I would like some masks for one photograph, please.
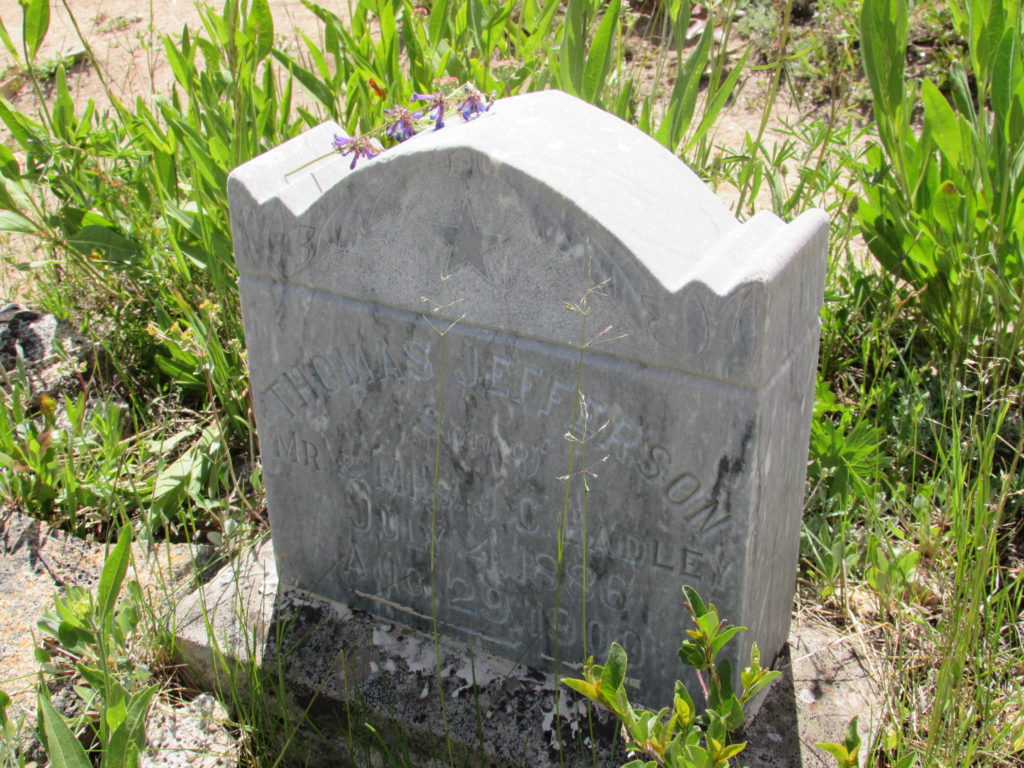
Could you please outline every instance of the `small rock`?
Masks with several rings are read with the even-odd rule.
[[[92,354],[92,344],[76,333],[68,322],[51,314],[44,314],[15,303],[9,303],[0,308],[0,367],[6,372],[14,370],[20,359],[26,367],[33,405],[37,405],[43,395],[56,399],[59,395],[80,389],[85,364]]]

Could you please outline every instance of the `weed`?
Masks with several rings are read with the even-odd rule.
[[[742,687],[738,694],[734,691],[732,666],[726,659],[718,660],[717,656],[729,641],[746,628],[729,625],[721,620],[713,604],[707,607],[693,588],[684,585],[683,592],[694,628],[689,630],[679,650],[679,660],[696,671],[705,699],[703,711],[699,713],[685,685],[676,681],[673,704],[656,713],[631,707],[626,689],[627,656],[621,646],[613,642],[605,665],[595,665],[591,656],[584,664],[583,679],[563,678],[564,684],[611,711],[621,722],[627,750],[641,757],[626,764],[623,768],[713,768],[726,765],[746,747],[745,743],[730,744],[728,736],[744,723],[743,707],[781,674],[761,668],[756,642],[751,650],[750,663],[740,674]],[[701,672],[708,674],[706,684]]]

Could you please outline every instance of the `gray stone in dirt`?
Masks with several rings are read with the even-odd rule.
[[[827,244],[827,219],[811,210],[788,225],[766,212],[741,225],[690,170],[656,142],[618,119],[557,91],[501,99],[485,116],[418,136],[351,171],[348,158],[323,157],[339,127],[325,124],[236,169],[229,181],[233,232],[277,568],[283,583],[425,630],[431,627],[491,653],[549,671],[605,652],[614,639],[627,648],[638,701],[659,706],[670,700],[680,638],[687,621],[679,586],[690,582],[731,622],[749,627],[730,652],[734,667],[742,667],[755,640],[769,663],[785,643],[792,601]]]
[[[41,313],[16,303],[8,303],[0,307],[0,367],[3,371],[2,386],[9,386],[12,372],[17,370],[19,362],[24,366],[26,376],[23,383],[28,387],[33,405],[38,405],[40,398],[44,395],[57,399],[61,394],[68,394],[81,389],[82,374],[87,368],[93,353],[91,343],[76,333],[67,321],[50,314]]]

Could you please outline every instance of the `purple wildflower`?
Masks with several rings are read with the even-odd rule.
[[[360,156],[371,160],[384,150],[377,140],[367,136],[353,137],[343,137],[336,135],[332,143],[335,149],[343,156],[350,154],[354,155],[349,169],[354,169]]]
[[[414,93],[410,101],[424,101],[428,102],[424,111],[435,121],[435,130],[439,130],[444,127],[444,118],[447,107],[447,97],[440,91],[431,94],[424,94]]]
[[[393,109],[388,110],[384,110],[385,114],[392,115],[391,121],[386,128],[386,135],[400,142],[404,141],[417,133],[413,121],[419,119],[423,116],[422,112],[414,112],[403,106],[396,105]]]
[[[464,101],[460,104],[458,108],[461,113],[464,120],[467,121],[477,114],[481,114],[489,110],[491,104],[483,93],[473,85],[467,84],[467,95]]]

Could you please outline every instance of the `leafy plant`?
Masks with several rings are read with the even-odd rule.
[[[850,407],[839,404],[827,384],[819,379],[815,404],[815,412],[811,427],[811,463],[808,474],[812,486],[820,486],[826,497],[836,497],[841,505],[847,506],[852,498],[870,501],[886,481],[884,469],[889,462],[882,449],[883,439],[882,430],[863,417],[857,418]]]
[[[1019,351],[1024,305],[1024,152],[1018,137],[1024,134],[1024,24],[1016,0],[974,0],[953,8],[954,21],[969,46],[965,64],[954,63],[939,86],[927,79],[918,87],[904,80],[904,54],[909,40],[906,0],[865,0],[859,17],[864,68],[870,82],[879,141],[868,150],[862,170],[864,192],[856,215],[869,248],[884,268],[911,287],[918,309],[957,360],[963,360],[978,343],[990,338],[1004,355]],[[923,106],[923,124],[919,132],[915,123],[919,103]]]
[[[0,689],[0,766],[21,766],[24,762],[19,753],[17,742],[19,733],[24,721],[24,717],[19,718],[18,721],[13,721],[7,711],[11,704],[11,700],[7,693]]]
[[[9,391],[4,415],[0,419],[0,486],[6,497],[21,501],[31,510],[44,515],[51,511],[58,494],[57,482],[58,474],[57,450],[54,444],[56,402],[48,396],[41,399],[41,420],[31,419],[26,389],[20,382],[14,382]]]
[[[726,765],[746,747],[745,743],[729,744],[729,733],[740,727],[744,720],[743,706],[779,676],[780,672],[762,669],[756,642],[751,650],[750,663],[740,674],[742,688],[738,695],[734,690],[731,662],[717,657],[727,643],[746,628],[729,625],[721,621],[714,605],[707,606],[691,586],[683,586],[683,592],[694,627],[688,630],[679,651],[680,661],[696,670],[706,697],[704,712],[699,713],[686,687],[677,680],[672,706],[653,712],[631,707],[625,686],[627,665],[626,653],[618,643],[612,643],[605,665],[595,665],[591,656],[584,665],[584,679],[562,678],[564,684],[611,711],[621,722],[627,749],[641,756],[622,768],[715,768]],[[709,677],[705,684],[702,671]]]
[[[115,611],[130,561],[132,536],[131,526],[124,526],[118,541],[106,559],[95,594],[78,587],[71,587],[66,595],[55,598],[55,610],[39,621],[39,628],[54,638],[59,653],[74,662],[74,669],[83,682],[73,686],[83,705],[75,727],[85,726],[89,728],[101,754],[99,765],[103,768],[130,768],[136,765],[145,743],[144,721],[150,704],[160,685],[144,686],[149,677],[147,669],[132,663],[130,639],[139,622],[142,595],[137,583],[128,583],[128,599]],[[92,765],[87,752],[71,727],[53,705],[48,688],[41,684],[38,695],[40,738],[53,766],[57,768],[85,768]],[[39,650],[46,660],[49,652]]]
[[[836,759],[838,768],[859,768],[859,754],[861,741],[858,730],[858,718],[854,717],[848,724],[847,730],[842,744],[823,742],[816,742],[817,746],[830,754]]]

